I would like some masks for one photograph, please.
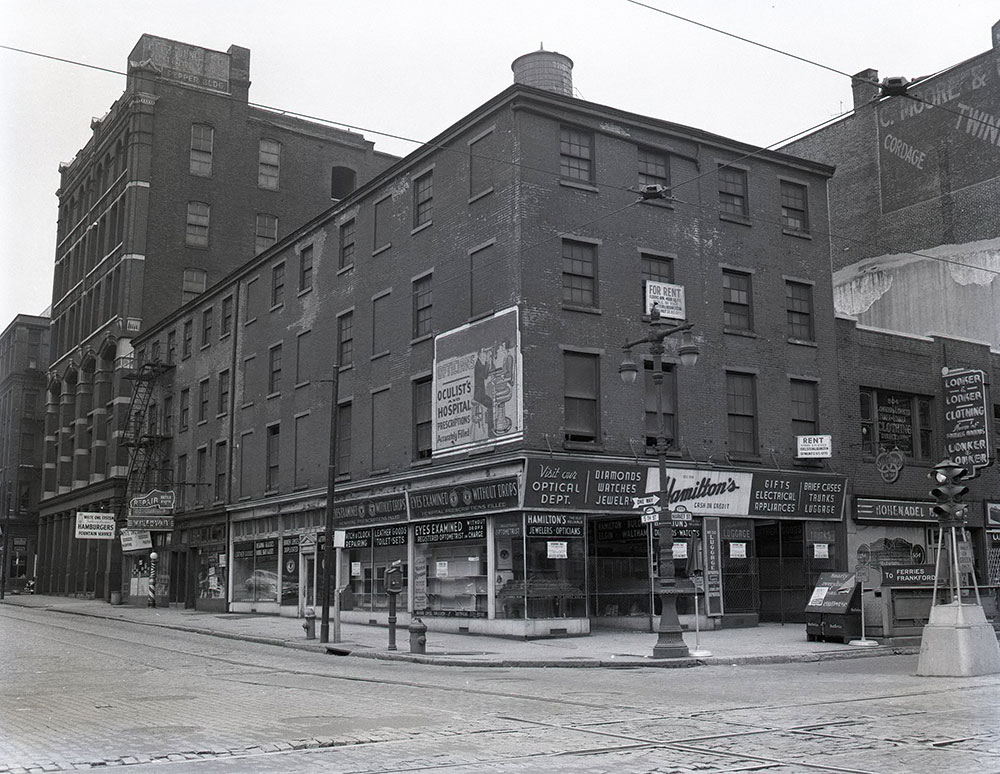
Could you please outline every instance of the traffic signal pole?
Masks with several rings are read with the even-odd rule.
[[[936,465],[930,475],[937,485],[930,491],[936,502],[932,510],[938,516],[938,535],[934,582],[929,619],[923,630],[917,674],[921,676],[972,676],[1000,673],[1000,645],[992,625],[985,616],[973,567],[971,546],[965,526],[967,505],[960,500],[969,491],[963,482],[967,474],[966,469],[947,459]],[[950,553],[945,566],[950,577],[951,603],[939,603],[938,592],[943,556]],[[962,569],[971,576],[971,583],[975,591],[976,603],[964,604],[962,597]],[[965,551],[959,549],[959,529]]]

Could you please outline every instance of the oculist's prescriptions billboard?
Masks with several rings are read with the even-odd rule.
[[[487,318],[438,335],[435,339],[432,409],[433,440],[431,449],[435,455],[452,453],[487,444],[517,440],[523,433],[522,410],[522,371],[517,307],[511,307]]]
[[[1000,153],[1000,56],[994,51],[908,90],[915,100],[901,95],[882,101],[878,106],[879,130],[879,166],[883,212],[890,212],[996,177]]]

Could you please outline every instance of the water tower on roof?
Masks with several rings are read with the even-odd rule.
[[[521,56],[514,60],[511,66],[514,74],[514,82],[525,85],[554,92],[572,97],[573,93],[572,74],[573,62],[569,57],[555,52],[541,49]]]

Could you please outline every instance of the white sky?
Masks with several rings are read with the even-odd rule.
[[[762,49],[621,0],[163,0],[0,0],[0,44],[121,71],[140,34],[148,33],[222,51],[234,43],[251,49],[251,101],[361,127],[377,149],[404,156],[417,145],[379,136],[376,131],[426,141],[512,83],[511,61],[543,44],[574,59],[574,87],[583,99],[684,124],[766,147],[850,108],[852,100],[848,77]],[[125,77],[0,49],[0,331],[19,313],[40,314],[50,303],[60,162],[69,161],[88,139],[90,118],[103,115],[124,89]],[[992,25],[1000,19],[997,0],[916,0],[880,2],[860,0],[642,0],[646,3],[852,74],[872,66],[883,76],[924,76],[990,49]]]

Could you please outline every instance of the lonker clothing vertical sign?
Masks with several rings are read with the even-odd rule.
[[[989,424],[991,406],[985,371],[969,369],[946,369],[943,373],[944,413],[944,456],[974,474],[978,469],[987,467],[992,463]]]

